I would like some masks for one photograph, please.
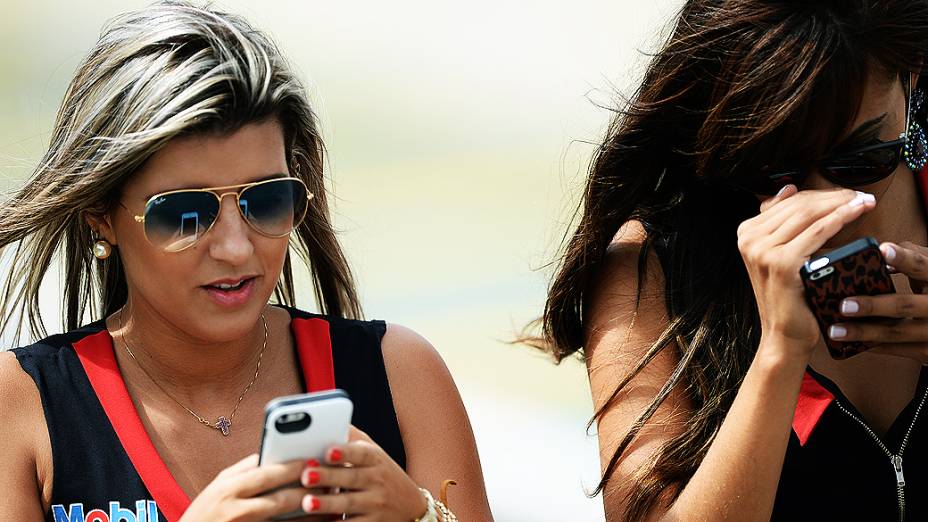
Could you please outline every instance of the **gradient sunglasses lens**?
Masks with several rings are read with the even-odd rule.
[[[308,205],[307,190],[302,182],[293,178],[282,178],[261,183],[247,188],[240,193],[239,202],[242,214],[257,231],[265,235],[278,237],[287,235],[299,225],[305,215]]]
[[[172,192],[158,196],[149,201],[145,210],[145,235],[151,243],[169,252],[177,252],[195,244],[210,228],[220,213],[220,200],[217,194],[207,190],[193,190]],[[308,205],[308,194],[304,185],[300,180],[292,178],[281,178],[258,183],[242,190],[238,198],[240,212],[254,229],[262,234],[275,237],[285,236],[298,226],[305,215]]]
[[[194,244],[210,227],[218,215],[220,207],[219,199],[211,192],[193,191],[182,191],[155,197],[146,204],[144,225],[146,237],[152,244],[170,252],[180,251]]]

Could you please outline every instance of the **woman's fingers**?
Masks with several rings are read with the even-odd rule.
[[[801,263],[828,241],[847,224],[855,220],[875,206],[875,200],[872,195],[865,195],[849,190],[820,194],[818,199],[800,193],[790,199],[795,201],[804,200],[801,206],[790,205],[793,201],[784,202],[783,207],[789,206],[787,214],[763,224],[743,223],[739,229],[738,247],[746,261],[763,267],[772,263],[798,277],[798,270]],[[790,230],[781,230],[780,226],[790,219]]]
[[[849,198],[843,203],[838,205],[830,212],[811,223],[791,241],[786,247],[790,257],[806,258],[820,250],[822,246],[845,226],[859,218],[863,214],[875,208],[875,199],[870,193]]]
[[[365,432],[359,429],[352,425],[349,431],[349,441],[364,440],[373,443],[373,439]]]
[[[874,317],[909,318],[928,318],[928,296],[912,294],[885,294],[873,296],[857,296],[845,299],[841,303],[839,310],[846,317]]]
[[[801,233],[811,227],[823,218],[844,207],[854,208],[861,207],[861,213],[873,208],[873,196],[847,189],[836,189],[824,191],[801,191],[775,205],[765,212],[742,223],[738,228],[739,248],[743,253],[747,249],[755,248],[769,250],[791,242]]]
[[[302,488],[282,488],[266,494],[245,499],[240,500],[240,508],[245,512],[252,516],[265,520],[275,516],[294,512],[298,512],[302,510],[302,502],[308,491]]]
[[[255,496],[286,485],[298,483],[302,472],[308,464],[304,461],[292,461],[285,463],[264,465],[247,474],[240,475],[235,479],[237,483],[235,485],[238,497],[243,498]]]
[[[349,489],[364,489],[376,482],[376,473],[375,468],[360,466],[341,467],[333,466],[325,466],[323,467],[310,467],[304,470],[301,475],[301,483],[305,488],[334,487]]]
[[[908,343],[923,343],[928,342],[928,321],[917,319],[903,319],[887,324],[883,324],[872,322],[856,322],[838,323],[830,326],[827,331],[829,338],[842,342],[855,341],[863,342],[873,346],[883,346],[891,344]]]
[[[788,184],[781,189],[776,195],[761,202],[760,207],[760,211],[762,214],[778,203],[790,197],[798,192],[798,188],[792,184]]]
[[[894,270],[907,276],[912,280],[924,282],[928,280],[928,249],[914,244],[906,242],[900,245],[892,243],[884,243],[879,247],[887,264],[891,266]],[[918,285],[920,290],[923,285]]]
[[[804,215],[808,217],[810,224],[814,219],[815,212],[821,214],[826,213],[840,205],[853,199],[860,193],[849,189],[830,189],[828,190],[809,190],[797,192],[788,198],[782,198],[767,210],[759,214],[746,222],[753,224],[759,234],[769,234],[777,230],[787,220],[797,215]]]
[[[381,451],[376,445],[364,440],[356,440],[347,444],[335,446],[329,449],[326,453],[326,463],[334,465],[371,466],[379,464]]]
[[[358,514],[376,513],[388,507],[390,500],[378,492],[372,491],[359,491],[355,492],[348,492],[331,495],[305,495],[302,499],[301,508],[309,514],[323,513],[328,514],[345,514],[349,515]]]
[[[216,477],[233,476],[255,467],[258,465],[259,459],[258,454],[251,454],[225,469],[220,472]]]
[[[849,191],[838,196],[812,204],[804,205],[791,211],[791,215],[775,230],[771,232],[769,240],[772,244],[784,244],[791,241],[818,221],[839,209],[846,206],[857,207],[863,207],[866,202],[875,203],[875,197],[869,194],[861,193],[853,193]],[[866,207],[860,209],[865,211]]]

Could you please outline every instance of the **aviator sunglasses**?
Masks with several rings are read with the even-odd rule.
[[[220,214],[222,199],[229,194],[235,196],[239,212],[248,225],[259,234],[270,237],[285,237],[301,223],[307,211],[309,202],[313,197],[301,179],[290,177],[281,177],[256,182],[227,186],[167,191],[153,195],[147,201],[143,215],[133,215],[134,219],[143,225],[145,237],[151,244],[168,252],[179,252],[196,244],[212,227]]]
[[[900,162],[905,159],[907,165],[915,171],[924,165],[926,146],[924,130],[920,126],[910,124],[913,107],[913,78],[907,82],[907,104],[904,130],[897,139],[873,144],[856,149],[828,156],[811,165],[818,168],[822,176],[830,182],[840,186],[851,187],[872,184],[884,179],[894,172]],[[738,185],[756,194],[773,195],[788,184],[796,184],[802,181],[808,173],[806,169],[789,170],[762,174]]]

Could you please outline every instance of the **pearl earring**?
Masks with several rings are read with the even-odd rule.
[[[111,255],[112,251],[112,246],[107,240],[101,239],[96,241],[93,245],[92,250],[93,255],[98,259],[102,260],[107,258]]]

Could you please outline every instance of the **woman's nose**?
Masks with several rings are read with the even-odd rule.
[[[237,199],[234,194],[225,194],[221,197],[220,212],[211,232],[212,237],[210,243],[210,254],[213,258],[233,264],[240,264],[248,260],[254,253],[254,247],[250,235],[252,230],[245,220],[237,207]]]

